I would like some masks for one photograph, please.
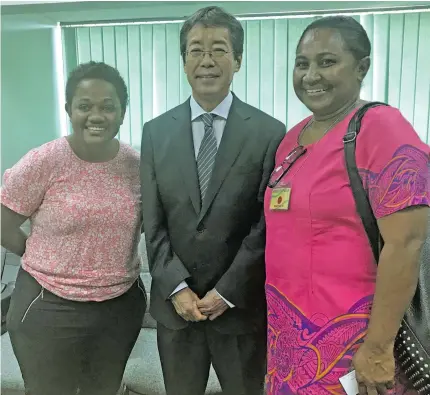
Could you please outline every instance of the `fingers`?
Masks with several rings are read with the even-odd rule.
[[[213,305],[213,301],[208,299],[209,298],[205,297],[202,299],[197,301],[197,307],[198,307],[200,311],[210,311]]]
[[[207,314],[211,314],[216,312],[220,309],[224,308],[229,306],[225,303],[225,301],[219,298],[211,298],[205,299],[206,297],[205,298],[197,302],[197,306],[202,313]]]
[[[205,315],[203,315],[197,306],[197,302],[195,301],[194,300],[192,314],[195,321],[199,321],[206,320],[208,317]]]
[[[178,313],[185,321],[194,322],[202,321],[207,319],[208,317],[204,315],[199,312],[189,311],[185,311],[187,312],[178,312]]]
[[[391,346],[382,350],[371,345],[370,346],[364,342],[358,349],[353,358],[353,366],[355,369],[359,391],[359,395],[386,395],[390,394],[390,389],[394,387],[395,378],[395,363],[393,350]]]
[[[207,315],[211,315],[217,313],[221,308],[222,310],[223,306],[215,305],[213,306],[202,309],[203,308],[199,308],[199,310],[202,314]]]
[[[177,307],[175,304],[175,308],[178,315],[186,321],[190,321],[192,320],[192,316],[193,315],[189,314],[188,310],[184,309],[180,306]]]
[[[385,385],[379,385],[376,387],[377,391],[376,393],[380,395],[387,395],[389,394],[388,389],[389,388]]]
[[[219,306],[210,306],[212,307],[200,308],[199,307],[199,311],[206,316],[209,316],[216,313],[219,309]]]
[[[210,321],[212,321],[216,319],[217,318],[222,315],[222,312],[216,312],[218,313],[214,313],[208,316]]]
[[[228,308],[228,306],[223,306],[213,313],[209,315],[209,320],[213,321],[214,320],[223,314]]]
[[[378,395],[378,391],[377,391],[376,387],[372,386],[367,386],[367,395]]]
[[[378,393],[376,389],[377,388],[373,386],[369,386],[363,383],[358,383],[358,385],[359,395],[378,395]]]
[[[192,296],[188,291],[187,294],[180,295],[180,297],[172,299],[176,311],[184,320],[194,322],[202,321],[208,319],[213,320],[221,315],[228,307],[225,302],[216,298],[209,291],[203,299],[199,299],[193,292]]]
[[[192,316],[190,313],[190,309],[187,308],[185,304],[185,306],[182,304],[174,301],[173,304],[174,307],[178,315],[186,321],[191,321],[192,317]]]
[[[362,383],[358,383],[358,387],[359,395],[367,395],[367,389],[366,385]]]
[[[214,320],[223,314],[227,309],[228,308],[222,308],[217,311],[209,315],[209,320],[212,321]]]
[[[395,388],[395,384],[394,381],[389,381],[388,383],[382,384],[376,386],[377,390],[377,393],[380,395],[388,395],[392,392],[389,391]]]
[[[359,395],[387,395],[389,394],[388,390],[394,388],[394,384],[390,387],[391,383],[389,383],[385,385],[379,385],[375,386],[371,385],[367,385],[363,383],[358,383]]]
[[[213,306],[208,306],[200,307],[198,304],[197,307],[201,313],[208,315],[209,314],[213,312],[214,310]]]
[[[196,322],[205,320],[208,318],[207,316],[202,314],[198,308],[195,300],[191,303],[181,304],[174,304],[176,311],[185,321]]]
[[[394,389],[395,385],[394,380],[393,381],[387,382],[386,385],[385,385],[388,390]]]
[[[189,288],[185,288],[177,293],[172,297],[172,302],[177,314],[181,316],[185,321],[190,321],[194,322],[204,320],[208,318],[200,312],[196,303],[200,301],[196,294]]]

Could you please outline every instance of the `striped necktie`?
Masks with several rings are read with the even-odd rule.
[[[202,203],[205,196],[209,183],[217,151],[217,143],[213,128],[213,120],[216,115],[209,113],[205,113],[200,117],[203,121],[205,131],[203,139],[200,146],[197,158],[197,167],[200,191]]]

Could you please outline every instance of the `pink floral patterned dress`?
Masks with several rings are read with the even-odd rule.
[[[355,206],[344,161],[343,138],[352,114],[350,114],[319,141],[306,147],[308,151],[299,158],[280,181],[281,186],[289,186],[291,190],[288,210],[271,210],[270,205],[272,189],[268,188],[265,195],[265,212],[267,227],[266,263],[267,268],[266,291],[268,307],[268,360],[267,395],[295,394],[312,395],[344,394],[338,378],[348,373],[352,358],[366,332],[376,281],[376,266],[368,240]],[[420,141],[418,135],[397,109],[389,107],[371,108],[363,119],[361,131],[357,140],[357,164],[368,192],[375,217],[380,218],[413,205],[430,205],[429,166],[430,147]],[[288,154],[296,147],[299,134],[308,120],[306,119],[289,131],[280,146],[276,155],[276,166],[282,163]],[[408,393],[398,382],[392,393],[397,395]]]

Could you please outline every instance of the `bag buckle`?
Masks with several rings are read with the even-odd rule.
[[[348,132],[343,138],[344,145],[346,143],[352,142],[356,140],[357,134],[356,132]]]

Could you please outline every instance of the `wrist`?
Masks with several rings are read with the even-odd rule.
[[[363,347],[364,347],[370,351],[375,354],[381,354],[385,353],[389,350],[393,350],[394,348],[394,340],[396,339],[378,338],[370,336],[366,336],[363,343]]]
[[[171,297],[171,299],[173,299],[178,296],[185,294],[189,289],[189,287],[185,287],[175,292]]]
[[[396,322],[389,322],[380,319],[376,321],[375,317],[371,317],[367,331],[364,341],[369,348],[376,350],[386,350],[394,347],[395,340],[400,326],[400,324]]]

